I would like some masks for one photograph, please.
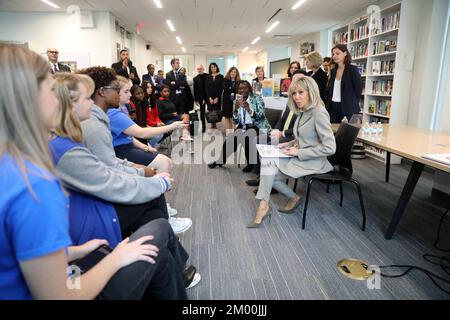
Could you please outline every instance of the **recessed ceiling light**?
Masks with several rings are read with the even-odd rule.
[[[184,47],[181,47],[182,50],[185,54],[186,50]]]
[[[243,49],[242,52],[246,52],[249,48],[250,47],[247,47]]]
[[[170,20],[166,20],[166,22],[169,28],[172,32],[175,32],[175,29],[171,21]]]
[[[161,4],[160,0],[153,0],[157,8],[163,8],[162,4]]]
[[[280,22],[278,20],[274,22],[265,32],[268,33],[272,31]]]
[[[259,41],[260,39],[259,35],[258,37],[254,39],[251,43],[253,45]]]
[[[307,1],[305,0],[301,0],[299,1],[295,4],[293,5],[291,9],[294,10],[295,10],[305,3]]]
[[[43,2],[54,8],[59,9],[60,7],[54,3],[50,1],[46,0],[40,0]]]
[[[176,39],[177,41],[181,46],[182,42],[181,40],[180,37],[177,36]]]

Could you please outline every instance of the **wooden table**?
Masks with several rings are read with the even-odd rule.
[[[450,173],[450,166],[430,160],[421,157],[426,154],[450,154],[450,134],[440,133],[436,133],[410,126],[393,125],[383,124],[383,131],[381,135],[366,135],[361,130],[357,138],[358,141],[378,148],[384,150],[388,153],[386,165],[387,169],[386,175],[388,181],[389,169],[389,163],[390,153],[412,160],[413,162],[411,169],[394,212],[389,226],[385,236],[387,239],[391,239],[409,201],[424,167],[428,166],[445,172]],[[333,125],[333,131],[338,128],[339,125]]]

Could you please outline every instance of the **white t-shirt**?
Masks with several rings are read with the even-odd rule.
[[[336,79],[334,83],[334,88],[333,93],[332,102],[341,102],[341,81],[343,80],[338,80]]]

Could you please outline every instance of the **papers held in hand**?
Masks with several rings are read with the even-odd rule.
[[[266,158],[288,158],[292,157],[292,156],[284,154],[283,149],[279,149],[278,146],[273,145],[269,145],[257,144],[257,149],[261,157]]]

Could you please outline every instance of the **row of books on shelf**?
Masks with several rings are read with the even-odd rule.
[[[362,57],[366,57],[368,54],[368,44],[366,43],[361,43],[361,44],[354,46],[350,46],[349,50],[351,55],[356,58]]]
[[[377,81],[372,81],[372,94],[381,95],[392,95],[393,85],[393,80],[375,80]]]
[[[399,28],[400,18],[400,12],[391,15],[384,18],[376,19],[375,18],[373,26],[370,34],[375,35],[381,33],[387,32],[391,30],[394,30]]]
[[[373,43],[372,50],[372,55],[382,54],[384,53],[391,52],[395,52],[397,49],[397,41],[395,40],[384,40],[380,41]]]
[[[395,69],[395,60],[385,60],[381,61],[373,61],[372,64],[372,75],[392,74],[394,73]]]
[[[333,38],[333,43],[336,44],[346,44],[348,41],[348,32],[343,32],[339,33],[336,33]]]
[[[368,108],[368,112],[372,114],[377,114],[390,117],[391,111],[391,100],[370,100],[369,103]]]
[[[366,38],[369,36],[369,27],[366,23],[366,25],[362,25],[353,29],[351,29],[350,34],[350,41],[355,41]]]

